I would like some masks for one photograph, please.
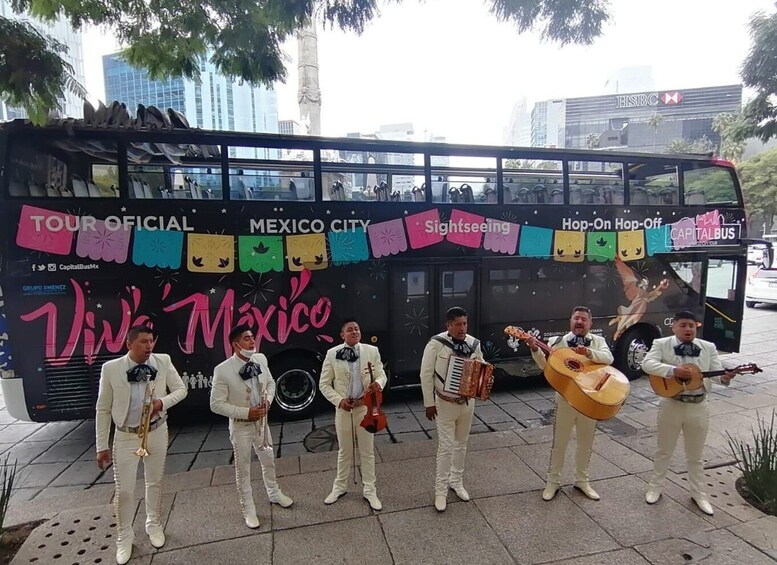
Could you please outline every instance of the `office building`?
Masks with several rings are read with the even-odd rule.
[[[563,123],[564,100],[549,100],[536,103],[531,113],[531,146],[538,147],[563,147]]]
[[[211,62],[203,61],[200,65],[200,83],[184,78],[172,78],[160,80],[151,79],[145,70],[131,66],[118,54],[103,56],[106,101],[117,100],[126,104],[132,114],[138,104],[153,105],[164,111],[170,107],[184,114],[191,126],[211,130],[278,133],[279,128],[276,92],[263,86],[254,87],[246,83],[241,84],[220,74]],[[266,149],[231,148],[231,157],[262,158],[272,158],[277,155],[277,151]]]
[[[11,9],[10,0],[0,0],[0,15],[13,20],[25,20],[43,34],[50,36],[64,45],[69,49],[62,55],[63,59],[73,67],[73,76],[81,85],[85,85],[84,68],[82,45],[82,32],[74,29],[66,18],[59,18],[53,22],[43,22],[30,17],[17,15]],[[83,117],[83,101],[76,95],[66,91],[65,96],[61,103],[62,107],[59,113],[63,116],[78,118]],[[20,108],[10,107],[0,98],[0,121],[10,120],[27,117],[26,112]]]
[[[720,113],[740,113],[742,104],[742,85],[728,85],[702,88],[658,90],[580,98],[566,99],[564,103],[564,143],[567,148],[596,148],[621,147],[636,151],[662,152],[675,140],[695,141],[705,137],[717,147],[721,138],[712,128],[713,119]]]
[[[532,145],[574,148],[621,148],[633,151],[662,152],[675,140],[696,141],[706,137],[715,147],[720,143],[720,137],[712,128],[713,119],[720,113],[740,113],[742,104],[742,85],[725,85],[690,89],[653,90],[537,102],[532,113]]]
[[[300,125],[297,121],[293,120],[280,120],[278,123],[278,133],[285,135],[301,135],[302,133]]]
[[[531,115],[527,108],[527,101],[526,97],[522,97],[514,106],[510,118],[509,124],[505,131],[505,144],[511,146],[518,146],[525,147],[531,145],[531,134],[532,128]]]

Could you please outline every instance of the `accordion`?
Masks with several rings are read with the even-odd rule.
[[[469,398],[478,398],[482,400],[488,400],[493,383],[493,365],[474,359],[460,357],[451,355],[444,383],[443,390],[447,393]]]

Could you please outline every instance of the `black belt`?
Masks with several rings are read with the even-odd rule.
[[[685,403],[692,403],[696,404],[701,403],[706,399],[706,394],[700,395],[681,395],[672,399]]]
[[[139,430],[141,430],[143,426],[132,427],[126,426],[122,427],[118,425],[115,430],[126,433],[137,434]],[[149,432],[155,429],[167,420],[167,415],[165,415],[152,422],[149,427]]]

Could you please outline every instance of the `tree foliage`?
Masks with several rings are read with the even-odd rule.
[[[738,137],[736,132],[744,125],[745,119],[740,115],[736,115],[729,113],[720,113],[713,120],[712,129],[719,134],[721,139],[718,149],[718,155],[722,158],[735,163],[739,161],[744,153],[745,145],[745,140]]]
[[[742,163],[739,169],[739,175],[745,201],[746,210],[750,219],[758,218],[766,223],[766,233],[770,233],[772,226],[772,220],[777,211],[777,148],[758,154]]]
[[[286,79],[286,59],[281,46],[299,30],[314,21],[360,34],[371,21],[379,16],[379,5],[403,0],[203,0],[197,2],[182,2],[178,0],[12,0],[13,10],[18,13],[26,12],[46,22],[64,16],[76,29],[88,24],[111,28],[120,44],[127,46],[123,53],[130,64],[147,69],[151,78],[184,77],[198,79],[203,58],[208,57],[223,75],[254,84],[269,84]],[[18,44],[24,41],[33,60],[39,59],[46,64],[29,65],[25,57],[0,57],[0,77],[14,77],[14,84],[0,82],[0,96],[13,96],[13,103],[38,110],[46,106],[54,108],[54,100],[63,89],[72,89],[72,71],[58,55],[63,51],[54,43],[32,42],[28,23],[11,26],[8,19],[0,16],[3,32],[0,36],[0,53],[14,49],[18,54]],[[538,30],[543,39],[563,44],[574,43],[589,44],[602,33],[602,26],[609,18],[607,0],[487,0],[487,6],[497,19],[513,23],[520,32]]]
[[[683,139],[675,139],[666,147],[665,151],[666,153],[689,154],[705,154],[714,150],[714,145],[705,135],[700,138],[695,140]]]
[[[777,10],[770,15],[760,11],[751,18],[749,26],[752,40],[752,46],[742,67],[741,74],[745,86],[755,89],[756,95],[745,107],[743,113],[746,120],[737,126],[735,133],[738,138],[743,139],[753,136],[759,137],[764,142],[777,135],[777,106],[774,101],[777,96]]]
[[[25,108],[32,119],[38,122],[45,120],[49,111],[59,109],[59,102],[67,90],[83,98],[86,94],[84,88],[73,78],[73,68],[60,55],[68,50],[66,46],[50,37],[41,33],[34,27],[24,22],[11,20],[0,17],[0,76],[0,95],[13,106],[21,106]]]

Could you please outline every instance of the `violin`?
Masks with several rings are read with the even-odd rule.
[[[360,424],[366,431],[373,434],[386,428],[387,426],[387,420],[385,414],[380,408],[383,401],[382,396],[382,391],[373,391],[364,394],[364,403],[367,408],[367,412]],[[367,366],[367,370],[369,374],[371,384],[375,381],[372,366],[368,361]]]

